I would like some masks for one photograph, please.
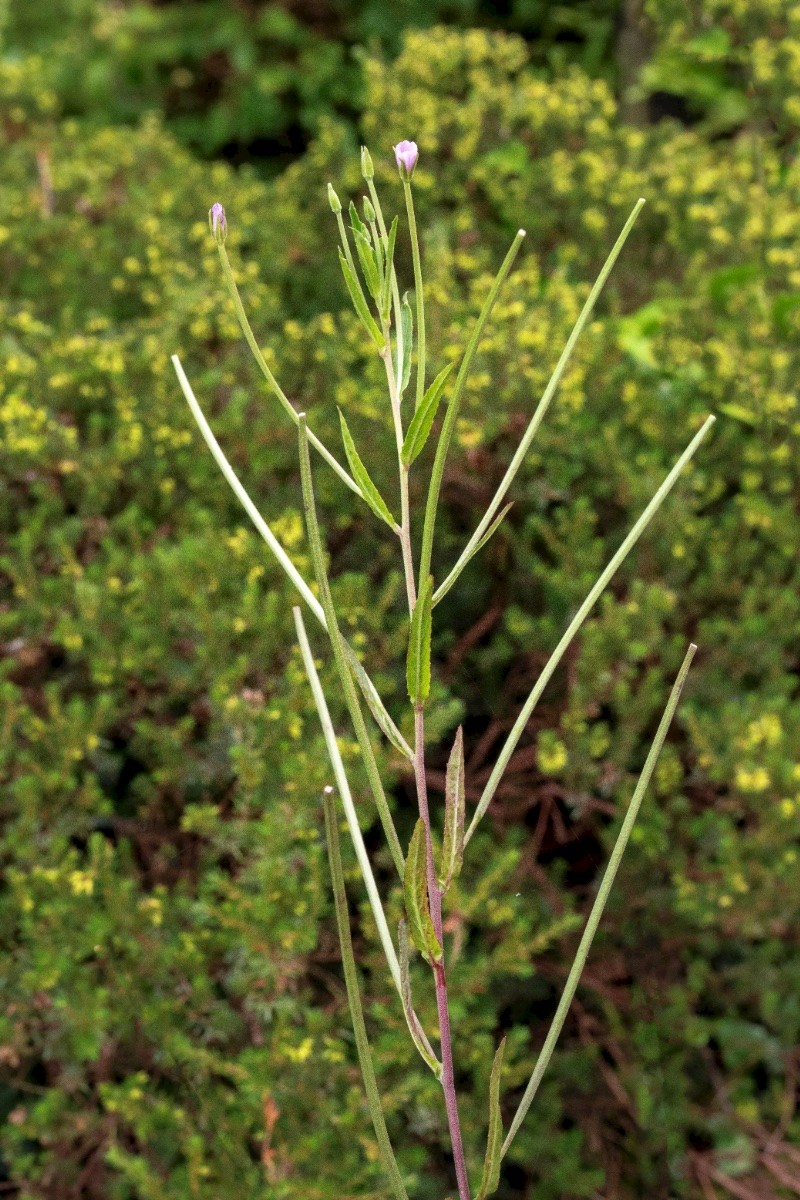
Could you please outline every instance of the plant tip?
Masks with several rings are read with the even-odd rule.
[[[417,143],[407,140],[403,140],[393,147],[398,168],[402,177],[410,179],[418,160],[419,153]]]
[[[209,211],[209,225],[212,233],[218,245],[222,245],[226,239],[227,233],[227,222],[224,208],[221,203],[217,202],[212,205]]]
[[[374,177],[374,169],[371,156],[366,146],[361,146],[361,167],[363,178],[368,181]]]

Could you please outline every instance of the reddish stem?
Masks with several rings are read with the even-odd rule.
[[[441,962],[433,964],[440,1035],[443,1089],[460,1200],[470,1200],[470,1196],[455,1089],[447,987],[443,949]],[[442,894],[437,882],[433,854],[424,757],[424,713],[421,705],[415,705],[415,747],[414,764],[419,810],[426,832],[426,866],[431,916],[438,941],[444,949],[442,922]]]

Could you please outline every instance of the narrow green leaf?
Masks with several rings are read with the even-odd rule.
[[[711,414],[681,455],[600,575],[573,618],[538,678],[501,750],[465,836],[465,843],[469,843],[475,829],[489,806],[515,748],[541,695],[569,645],[598,599],[677,481],[683,469],[691,459],[714,423],[716,418]]]
[[[463,740],[463,728],[459,726],[447,766],[444,835],[442,854],[438,881],[442,891],[446,892],[452,880],[460,874],[463,861],[465,814],[465,782]]]
[[[424,822],[419,818],[410,843],[404,871],[404,888],[405,904],[411,936],[416,947],[426,960],[440,962],[442,955],[442,948],[438,942],[430,913],[426,869],[426,836]]]
[[[364,235],[354,230],[354,238],[359,259],[366,284],[369,292],[373,299],[377,302],[380,296],[381,280],[375,253],[368,235]]]
[[[347,993],[357,1050],[369,1108],[384,1168],[388,1174],[396,1200],[409,1200],[395,1159],[384,1120],[361,1003],[358,974],[353,951],[336,814],[332,788],[325,788],[324,800],[325,830],[334,896],[336,916]]]
[[[388,524],[393,531],[398,527],[391,513],[371,479],[357,451],[344,416],[340,409],[340,421],[343,440],[346,455],[350,468],[366,502],[377,516]]]
[[[350,217],[351,227],[354,233],[367,236],[367,228],[361,220],[354,202],[350,201],[348,212]]]
[[[429,694],[431,675],[431,652],[432,598],[433,578],[429,575],[419,592],[412,616],[411,621],[407,663],[407,683],[409,696],[413,704],[424,704]]]
[[[421,1056],[440,1082],[442,1075],[442,1067],[435,1054],[413,1007],[410,977],[408,932],[406,922],[401,920],[398,927],[399,956],[401,980],[401,993],[405,1016],[412,1038]]]
[[[471,560],[483,547],[490,539],[496,531],[513,505],[513,501],[508,503],[494,519],[481,537],[470,550],[468,556],[463,556],[457,565],[458,570],[454,569],[434,594],[433,601],[434,608],[451,588],[457,580],[463,570]]]
[[[317,670],[300,609],[294,606],[293,613],[302,657],[322,728],[327,750],[345,813],[348,827],[392,978],[398,991],[402,996],[402,984],[398,959],[391,939],[382,904],[359,824],[356,809],[335,732]]]
[[[391,308],[391,287],[394,255],[399,219],[395,216],[388,235],[383,278],[381,300],[381,313],[384,321],[388,321]]]
[[[506,1154],[530,1107],[552,1056],[557,1041],[573,999],[595,935],[644,796],[651,779],[673,717],[697,646],[691,643],[684,658],[623,821],[583,933],[559,1003],[525,1091],[500,1152]]]
[[[420,558],[419,578],[424,580],[431,568],[435,522],[439,509],[439,498],[445,463],[458,415],[461,400],[472,363],[485,326],[491,314],[501,287],[509,273],[525,235],[525,231],[519,230],[507,254],[482,308],[466,348],[439,436],[427,497]]]
[[[377,690],[348,642],[344,644],[345,655],[368,706],[378,726],[393,746],[413,763],[414,754],[402,735],[386,709]]]
[[[437,412],[445,383],[453,368],[452,362],[446,366],[436,377],[428,389],[409,426],[403,445],[401,454],[404,465],[409,466],[421,452],[427,441]]]
[[[406,390],[410,378],[413,343],[413,320],[412,311],[408,301],[408,293],[405,293],[402,300],[401,311],[401,320],[403,347],[403,355],[401,385],[400,389],[401,395]]]
[[[578,340],[589,319],[606,281],[645,202],[640,197],[633,209],[596,280],[572,330],[528,426],[497,490],[482,518],[451,574],[455,574],[461,565],[461,559],[469,557],[473,544],[479,540],[497,510],[521,465],[556,392]],[[468,346],[444,423],[434,466],[428,498],[420,559],[420,578],[430,569],[433,540],[433,528],[437,515],[438,497],[448,440],[452,434],[468,361],[477,348],[477,340],[472,339]],[[482,311],[478,325],[485,318]],[[450,585],[449,576],[445,582]]]
[[[310,551],[326,625],[343,694],[351,718],[366,772],[388,843],[393,862],[401,879],[405,870],[404,857],[395,828],[361,707],[360,699],[344,650],[345,643],[340,630],[329,582],[324,545],[317,514],[305,416],[300,413],[298,432],[302,497]]]
[[[382,238],[377,227],[373,210],[373,218],[370,222],[371,242],[374,250],[379,279],[379,293],[375,298],[379,306],[382,298],[384,277],[384,251],[385,249]],[[369,202],[365,196],[364,200],[365,206]]]
[[[486,1153],[481,1181],[476,1200],[483,1200],[496,1191],[499,1183],[499,1177],[502,1158],[502,1120],[500,1108],[500,1086],[502,1063],[505,1045],[505,1037],[499,1045],[494,1058],[490,1077],[489,1120]]]
[[[340,248],[339,254],[341,269],[355,310],[370,336],[379,349],[383,349],[383,338],[377,324],[369,311],[363,292],[356,276]]]

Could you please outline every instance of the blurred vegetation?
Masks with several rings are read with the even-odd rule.
[[[305,148],[325,115],[337,114],[355,126],[364,100],[362,63],[364,47],[393,59],[406,27],[430,27],[441,21],[506,29],[530,39],[538,65],[551,72],[576,63],[592,74],[613,72],[613,45],[619,0],[580,0],[575,4],[552,4],[547,0],[510,0],[505,5],[479,0],[288,0],[282,4],[261,0],[168,0],[159,4],[139,0],[26,0],[26,4],[10,3],[5,41],[11,52],[41,53],[45,79],[58,95],[65,113],[101,125],[134,122],[149,111],[163,113],[168,128],[184,143],[205,157],[221,154],[235,162],[254,161],[271,168]]]
[[[441,28],[405,35],[396,62],[376,51],[356,66],[344,113],[326,98],[307,152],[274,181],[200,160],[174,136],[209,154],[231,140],[178,128],[162,82],[82,99],[60,77],[74,30],[98,29],[95,6],[65,6],[61,59],[36,8],[12,10],[0,81],[0,249],[3,374],[0,380],[0,670],[3,888],[0,892],[0,1183],[26,1200],[216,1200],[225,1195],[320,1198],[384,1196],[348,1023],[320,835],[325,753],[290,627],[292,595],[200,444],[168,363],[177,350],[235,466],[295,560],[307,573],[293,432],[261,387],[224,294],[205,215],[213,199],[226,203],[232,257],[255,328],[288,394],[333,445],[340,404],[390,493],[391,443],[381,377],[338,281],[325,183],[359,196],[358,136],[372,147],[386,208],[402,207],[390,143],[413,134],[422,148],[415,183],[428,284],[431,370],[458,356],[506,244],[521,224],[530,235],[478,356],[443,494],[435,562],[449,567],[497,484],[605,254],[638,195],[649,200],[518,480],[510,518],[438,611],[431,781],[440,791],[453,726],[466,723],[469,798],[474,804],[503,735],[579,600],[708,410],[721,418],[711,439],[594,614],[532,719],[454,893],[450,918],[456,1054],[470,1163],[481,1161],[491,1050],[508,1034],[504,1087],[509,1118],[547,1027],[597,880],[687,640],[702,649],[552,1069],[504,1167],[499,1197],[613,1197],[791,1196],[798,1184],[800,717],[797,374],[800,363],[800,176],[791,134],[792,7],[704,0],[685,20],[679,5],[652,14],[642,96],[670,86],[693,126],[622,120],[610,61],[593,73],[574,60],[547,74],[543,51],[512,35]],[[354,870],[350,876],[355,932],[387,1114],[414,1200],[440,1200],[452,1189],[439,1091],[411,1049]],[[316,474],[342,613],[389,705],[404,721],[402,586],[392,544],[321,466]],[[115,9],[120,29],[136,14],[186,30],[209,15],[203,4]],[[413,826],[410,779],[388,751],[382,753],[402,836]],[[421,974],[416,987],[429,1028],[436,1011]],[[729,91],[743,97],[735,121],[719,118]],[[340,728],[347,729],[326,662],[325,682]],[[716,85],[687,91],[693,63]],[[710,70],[706,42],[729,47]],[[391,864],[376,851],[387,891]]]

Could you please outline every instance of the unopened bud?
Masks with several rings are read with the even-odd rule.
[[[369,223],[375,221],[376,217],[375,209],[374,208],[368,197],[363,197],[363,205],[364,219]]]
[[[339,214],[342,210],[342,206],[338,196],[331,183],[328,183],[328,197],[331,210],[335,214]]]
[[[209,212],[209,223],[212,234],[219,245],[225,242],[227,235],[227,222],[224,207],[218,202],[213,204]]]
[[[373,179],[374,175],[374,169],[372,159],[369,151],[366,146],[362,146],[361,151],[361,167],[363,178],[368,181]]]
[[[414,141],[403,140],[394,147],[396,162],[402,178],[410,178],[418,161],[419,153],[417,145]]]

